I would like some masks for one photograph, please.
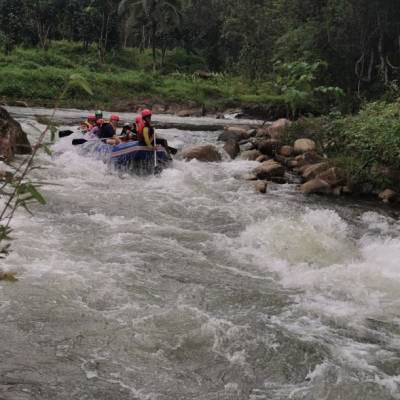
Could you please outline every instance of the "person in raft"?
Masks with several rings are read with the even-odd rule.
[[[83,134],[85,134],[91,131],[95,125],[96,123],[96,119],[95,115],[89,115],[85,121],[81,123],[80,129]]]
[[[131,141],[135,141],[137,140],[136,133],[136,129],[135,124],[131,125],[129,122],[125,122],[127,123],[124,123],[122,130],[119,136],[118,137],[121,141],[126,142]]]
[[[120,139],[117,137],[116,132],[120,118],[116,115],[112,115],[110,118],[110,122],[107,122],[103,120],[100,122],[102,122],[99,133],[98,134],[98,138],[103,139],[104,142],[111,145],[116,145],[121,143]]]
[[[101,110],[97,110],[95,113],[95,115],[96,121],[100,119],[103,119],[103,112]]]
[[[154,128],[151,122],[152,114],[152,110],[146,109],[142,111],[141,115],[136,118],[136,122],[137,138],[140,143],[149,147],[154,147]],[[156,137],[156,144],[162,145],[166,150],[169,154],[169,149],[167,140],[162,138]]]

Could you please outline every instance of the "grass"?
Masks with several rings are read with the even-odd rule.
[[[196,79],[193,74],[197,70],[205,68],[203,60],[198,56],[189,55],[179,48],[168,53],[163,73],[151,74],[152,59],[150,52],[141,52],[137,49],[128,49],[110,52],[104,63],[100,63],[94,46],[85,49],[82,44],[66,42],[54,42],[48,51],[29,48],[18,48],[8,55],[0,53],[0,99],[8,103],[14,103],[18,101],[25,101],[33,105],[52,106],[71,74],[79,73],[87,80],[94,93],[94,97],[88,97],[86,93],[80,89],[71,89],[63,101],[63,106],[93,108],[112,108],[117,105],[122,110],[140,102],[155,103],[174,103],[182,105],[193,104],[214,109],[222,109],[228,105],[275,103],[280,101],[279,96],[269,95],[268,83],[262,82],[255,86],[254,82],[247,82],[241,78],[217,74],[212,79],[206,80]]]

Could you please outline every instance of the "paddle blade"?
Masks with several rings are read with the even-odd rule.
[[[74,139],[72,140],[72,144],[73,146],[80,145],[81,145],[87,142],[87,140],[83,139]]]
[[[176,155],[178,151],[176,148],[168,147],[169,152],[173,155]]]
[[[69,136],[74,133],[73,131],[69,130],[61,130],[63,131],[59,131],[59,138],[61,138]]]

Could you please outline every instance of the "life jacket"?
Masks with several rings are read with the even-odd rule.
[[[153,147],[153,143],[154,135],[151,133],[151,129],[153,128],[145,126],[142,131],[143,140],[145,144],[149,147]]]
[[[145,128],[145,123],[142,117],[143,116],[138,116],[135,121],[136,129],[138,140],[143,141],[144,141],[143,132],[144,126]]]

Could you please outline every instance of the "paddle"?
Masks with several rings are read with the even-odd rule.
[[[69,130],[61,130],[63,131],[59,131],[59,138],[61,138],[69,136],[74,133],[73,131]]]
[[[81,138],[83,139],[74,139],[72,140],[72,144],[73,146],[85,144],[84,143],[95,141],[99,141],[101,139],[93,139],[89,140],[85,139]]]

